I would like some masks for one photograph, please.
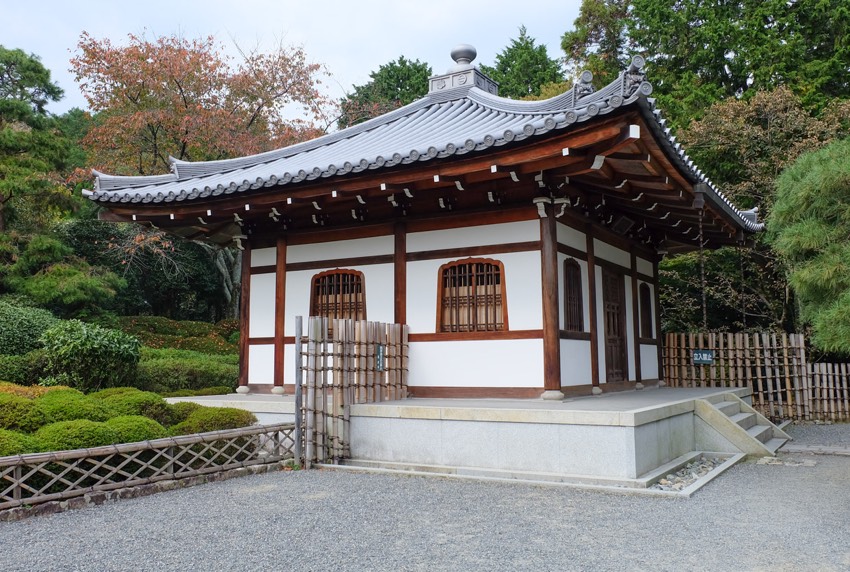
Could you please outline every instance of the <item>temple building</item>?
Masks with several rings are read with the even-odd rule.
[[[409,392],[416,397],[563,397],[564,392],[586,392],[656,383],[660,376],[661,335],[659,329],[658,262],[664,253],[742,244],[749,234],[762,230],[754,211],[740,211],[702,173],[675,140],[655,104],[639,57],[608,86],[594,91],[587,71],[568,92],[544,101],[519,101],[498,97],[498,86],[474,66],[475,48],[463,45],[451,52],[456,65],[429,80],[429,93],[420,100],[363,123],[284,149],[233,159],[204,162],[172,161],[171,174],[127,178],[96,173],[95,189],[85,195],[104,208],[103,219],[151,224],[183,237],[243,248],[241,369],[240,384],[252,392],[290,391],[293,384],[295,316],[317,315],[409,324]]]

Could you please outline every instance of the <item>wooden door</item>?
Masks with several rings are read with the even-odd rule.
[[[623,276],[603,268],[602,273],[602,278],[604,313],[605,358],[606,366],[606,382],[622,382],[627,380],[627,369],[625,305]]]

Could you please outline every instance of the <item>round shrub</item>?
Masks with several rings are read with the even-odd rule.
[[[186,420],[171,427],[171,434],[176,435],[182,435],[237,428],[249,426],[257,422],[256,418],[251,412],[239,409],[219,407],[202,407],[190,413]]]
[[[238,319],[223,319],[215,324],[215,333],[225,339],[230,340],[230,337],[234,334],[238,335],[240,327]]]
[[[101,422],[117,415],[115,410],[101,400],[89,397],[74,389],[65,389],[48,392],[35,400],[35,405],[44,415],[48,421],[53,422],[77,420],[85,420]]]
[[[68,375],[75,387],[84,391],[92,391],[102,388],[127,385],[126,381],[134,379],[136,366],[140,357],[139,340],[120,331],[108,329],[74,320],[68,320],[61,322],[44,333],[41,339],[48,354],[47,373],[53,375],[64,374]]]
[[[10,382],[23,385],[35,385],[44,374],[47,363],[47,359],[46,352],[40,348],[21,355],[0,355],[0,379]]]
[[[116,393],[102,398],[102,402],[115,411],[118,415],[139,415],[147,417],[160,423],[167,423],[169,419],[169,414],[168,405],[162,397],[154,393],[137,390]]]
[[[104,389],[96,392],[90,393],[88,395],[95,398],[102,399],[116,395],[120,395],[128,393],[141,392],[139,388],[122,386],[123,387],[113,387]]]
[[[37,407],[34,400],[21,396],[5,393],[0,393],[0,429],[19,431],[27,433],[31,433],[49,421],[43,410]]]
[[[238,382],[239,369],[237,365],[229,363],[195,352],[186,352],[184,356],[171,351],[166,357],[141,360],[138,367],[138,386],[159,393],[189,389],[194,390],[207,387],[226,386],[234,390]]]
[[[51,313],[44,309],[13,305],[5,301],[0,301],[0,347],[3,354],[10,355],[21,355],[39,347],[39,338],[48,330],[60,321]]]
[[[194,411],[203,407],[195,402],[181,402],[173,403],[168,405],[169,415],[169,425],[172,426],[184,422]]]
[[[95,447],[114,444],[120,441],[119,434],[105,423],[92,421],[85,419],[75,419],[77,420],[56,422],[44,426],[37,431],[34,436],[44,450],[51,451],[69,450]]]
[[[32,399],[44,395],[49,392],[53,391],[66,390],[71,388],[59,386],[46,387],[37,385],[29,386],[11,383],[4,381],[0,381],[0,393],[5,393],[15,395]]]
[[[147,417],[138,415],[123,415],[107,420],[106,425],[116,432],[118,436],[118,442],[123,443],[131,443],[162,438],[168,436],[168,431],[159,423]]]
[[[14,431],[0,429],[0,457],[37,452],[39,448],[35,439],[28,435]]]

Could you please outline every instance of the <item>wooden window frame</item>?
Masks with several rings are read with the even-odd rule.
[[[640,282],[638,289],[639,316],[640,324],[640,338],[651,339],[654,338],[652,318],[652,293],[649,285],[644,282]]]
[[[311,278],[310,285],[310,316],[317,316],[326,317],[330,320],[337,318],[342,319],[367,320],[367,312],[365,288],[365,278],[362,272],[350,269],[337,269],[329,270],[316,274]],[[359,292],[356,293],[359,299],[355,301],[355,311],[353,316],[349,314],[336,315],[332,315],[317,312],[317,283],[322,280],[331,276],[349,276],[355,278],[354,283],[359,286]],[[358,302],[362,307],[362,315],[358,315],[357,308]],[[338,286],[342,285],[341,281]]]
[[[504,332],[509,331],[508,312],[506,290],[506,278],[503,262],[494,259],[484,258],[467,258],[442,264],[438,272],[436,319],[436,333],[456,335],[477,334],[484,332]],[[497,316],[493,325],[485,324],[483,328],[478,324],[473,324],[474,329],[462,330],[451,328],[469,327],[469,324],[443,325],[443,303],[446,296],[445,288],[446,284],[445,275],[450,269],[470,265],[483,264],[490,265],[496,268],[496,274],[499,278],[498,293],[501,303],[502,322],[500,327]],[[475,316],[479,315],[477,302]]]
[[[581,265],[574,258],[567,258],[564,262],[563,270],[564,284],[564,331],[571,332],[584,332],[584,313],[583,286]],[[570,278],[570,272],[575,272],[578,280],[573,284]],[[577,310],[577,316],[570,315]]]

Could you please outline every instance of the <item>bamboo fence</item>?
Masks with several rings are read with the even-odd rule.
[[[305,469],[313,463],[337,462],[350,456],[350,405],[407,398],[408,347],[408,327],[400,324],[335,319],[329,323],[328,318],[308,317],[307,336],[303,336],[302,317],[296,317],[296,419],[299,458],[303,458]]]
[[[753,333],[715,333],[667,334],[663,350],[663,378],[670,387],[749,387],[753,393],[753,407],[765,416],[774,420],[784,419],[828,421],[850,421],[850,364],[811,363],[807,359],[804,335],[770,332]],[[702,365],[694,363],[693,350],[712,350],[714,358],[711,364]]]
[[[294,424],[286,423],[204,433],[86,449],[28,454],[0,458],[0,510],[81,496],[91,492],[106,491],[170,480],[191,477],[254,465],[277,462],[294,458]]]

